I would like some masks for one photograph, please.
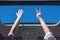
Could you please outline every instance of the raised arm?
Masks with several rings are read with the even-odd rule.
[[[19,22],[19,20],[20,20],[23,13],[23,10],[21,9],[19,9],[16,15],[17,15],[17,19],[16,20],[12,26],[12,27],[8,35],[8,36],[12,35],[13,37],[13,32],[17,26]]]
[[[49,28],[48,28],[43,19],[41,15],[41,10],[38,12],[37,8],[36,10],[36,14],[37,12],[36,16],[39,20],[45,33],[50,32]]]
[[[38,10],[36,10],[37,14],[36,16],[39,20],[45,33],[44,40],[56,40],[56,39],[51,32],[48,27],[45,23],[41,15],[41,9],[38,13]]]

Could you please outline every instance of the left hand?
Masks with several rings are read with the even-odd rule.
[[[24,11],[21,9],[19,9],[16,15],[17,15],[17,17],[21,18],[22,15]]]

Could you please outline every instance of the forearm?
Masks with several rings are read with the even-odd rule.
[[[41,16],[39,19],[41,23],[43,29],[45,33],[50,32],[49,28],[47,26],[43,20]]]
[[[8,36],[12,35],[13,37],[13,33],[19,22],[20,18],[21,17],[17,17],[17,18],[13,25],[12,26],[12,27],[8,35]]]
[[[15,31],[14,30],[17,26],[19,22],[20,18],[18,17],[12,26],[12,27],[10,31],[11,32]]]
[[[15,29],[17,26],[22,15],[24,11],[21,9],[19,9],[16,15],[17,15],[17,19],[16,20],[12,26],[12,27],[8,35],[8,36],[12,35],[13,37],[13,34],[15,30]]]

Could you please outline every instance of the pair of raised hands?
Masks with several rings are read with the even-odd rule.
[[[17,18],[13,25],[12,26],[12,27],[8,35],[8,36],[13,35],[13,32],[15,28],[18,24],[18,23],[24,12],[22,9],[19,9],[17,13],[16,12]],[[39,9],[39,12],[36,8],[36,14],[37,12],[36,17],[39,19],[41,16],[41,11]]]
[[[21,18],[24,12],[23,9],[19,9],[16,15],[17,15],[18,18]],[[41,16],[41,10],[39,9],[38,11],[36,8],[36,14],[37,12],[36,17],[39,19]]]

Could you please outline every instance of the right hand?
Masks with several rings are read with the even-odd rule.
[[[36,8],[36,14],[37,12],[36,17],[39,19],[41,16],[41,11],[39,9],[39,12]]]

